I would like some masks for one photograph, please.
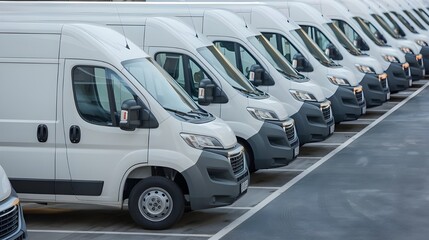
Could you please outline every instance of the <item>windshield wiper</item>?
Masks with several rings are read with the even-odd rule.
[[[196,116],[196,113],[192,113],[192,111],[188,112],[188,113],[173,109],[164,107],[165,110],[175,113],[177,115],[187,117],[192,117]],[[197,116],[199,116],[198,113]]]
[[[233,88],[245,94],[250,95],[254,95],[258,96],[258,94],[254,92],[248,91],[248,90],[233,86]]]

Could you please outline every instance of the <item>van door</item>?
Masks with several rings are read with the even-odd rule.
[[[23,200],[42,201],[54,201],[54,190],[55,180],[54,169],[57,116],[56,109],[58,60],[54,59],[33,59],[17,57],[13,58],[0,60],[0,134],[0,161],[13,186]],[[13,36],[15,41],[21,40],[19,37]],[[34,43],[39,39],[33,36]],[[6,35],[2,35],[2,40],[6,39]]]
[[[64,79],[63,110],[65,138],[67,150],[67,157],[71,178],[68,183],[61,189],[57,189],[57,195],[76,195],[79,200],[100,200],[108,202],[116,202],[119,198],[118,191],[124,174],[131,166],[129,161],[138,159],[138,163],[147,163],[149,129],[138,128],[133,131],[124,131],[119,128],[121,105],[126,100],[133,99],[143,107],[143,103],[137,94],[137,90],[112,66],[101,62],[82,60],[65,60]]]

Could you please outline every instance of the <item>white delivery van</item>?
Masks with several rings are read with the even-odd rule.
[[[423,2],[419,0],[412,0],[410,1],[405,3],[409,9],[410,10],[417,16],[419,16],[416,18],[420,21],[422,21],[422,23],[426,28],[429,27],[429,15],[427,11],[425,11],[425,8]]]
[[[304,3],[292,2],[287,4],[289,15],[307,34],[319,47],[326,55],[339,64],[346,67],[353,72],[359,84],[362,85],[365,99],[368,107],[372,107],[380,105],[390,98],[390,93],[387,82],[387,74],[385,74],[381,64],[377,62],[374,58],[362,54],[344,35],[331,20],[323,16],[316,8]]]
[[[380,15],[385,16],[385,21],[392,30],[403,38],[411,40],[421,47],[420,52],[418,53],[422,54],[425,67],[425,73],[429,75],[429,43],[428,28],[424,27],[422,23],[412,14],[416,14],[410,9],[401,10],[401,7],[406,7],[406,5],[403,5],[399,2],[393,1],[393,3],[382,0],[378,0],[376,1],[371,1],[374,7],[375,11]]]
[[[364,24],[360,26],[355,20],[353,15],[341,4],[333,0],[326,0],[322,1],[314,1],[314,7],[318,7],[324,16],[332,20],[345,35],[358,49],[376,59],[382,65],[388,76],[388,84],[391,92],[396,92],[407,89],[410,84],[412,84],[411,74],[409,70],[409,65],[405,60],[405,56],[399,49],[391,47],[376,38],[369,29]],[[306,0],[306,3],[313,0]]]
[[[27,239],[27,234],[26,225],[23,214],[19,199],[15,191],[12,187],[8,179],[6,174],[0,165],[0,228],[0,238],[6,240]]]
[[[421,54],[419,54],[421,47],[412,41],[401,38],[400,35],[391,30],[388,25],[385,21],[384,17],[377,13],[375,11],[372,5],[364,0],[336,0],[341,3],[347,7],[351,13],[358,17],[356,21],[363,21],[371,30],[375,37],[387,44],[397,48],[401,50],[405,54],[406,60],[409,63],[413,81],[416,80],[422,79],[425,74],[425,70],[423,58]]]
[[[145,228],[154,229],[168,228],[180,219],[187,204],[193,210],[229,205],[246,192],[249,176],[243,153],[243,149],[237,142],[233,131],[221,120],[201,109],[157,63],[124,36],[108,28],[83,24],[15,23],[0,23],[0,44],[7,47],[0,52],[0,71],[4,80],[0,89],[0,96],[9,101],[0,101],[1,116],[0,123],[0,162],[22,200],[32,202],[75,203],[105,205],[120,208],[127,198],[129,212],[135,222]],[[12,101],[19,96],[21,101]],[[207,87],[202,86],[203,90],[210,91]]]
[[[154,57],[158,62],[179,84],[194,100],[199,102],[202,108],[227,122],[236,135],[239,142],[245,149],[250,171],[260,169],[284,166],[297,157],[299,150],[299,140],[295,128],[294,120],[289,117],[283,105],[276,99],[270,95],[258,90],[234,67],[230,64],[208,39],[179,20],[163,18],[147,18],[126,9],[121,10],[120,20],[117,14],[120,8],[113,8],[109,3],[102,6],[98,4],[87,4],[86,13],[82,13],[81,7],[75,4],[65,4],[67,11],[61,10],[61,4],[36,4],[32,3],[24,9],[25,4],[16,4],[15,11],[23,9],[21,13],[26,15],[24,19],[33,21],[68,22],[78,21],[105,25],[121,33],[122,32],[141,48]],[[199,88],[201,84],[214,85],[213,95],[205,99],[199,98]],[[259,79],[253,83],[260,85],[272,85],[272,82]],[[16,21],[21,18],[8,15],[9,19]],[[38,12],[35,14],[25,13],[25,9]],[[328,129],[320,140],[324,140],[329,134]],[[59,15],[54,13],[65,11]],[[6,6],[11,8],[12,4]],[[309,137],[305,136],[304,141]],[[40,7],[40,11],[35,10]]]

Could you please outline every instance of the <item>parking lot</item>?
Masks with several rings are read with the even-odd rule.
[[[256,214],[283,193],[288,191],[291,187],[345,148],[367,131],[381,122],[388,115],[400,108],[403,104],[423,90],[429,82],[428,80],[416,81],[410,89],[392,95],[390,101],[378,107],[368,109],[367,114],[355,121],[341,123],[337,125],[333,136],[323,142],[307,144],[301,148],[299,157],[289,165],[281,168],[258,171],[251,175],[251,182],[247,194],[231,206],[201,211],[187,212],[182,220],[171,229],[162,231],[148,231],[140,228],[134,224],[126,209],[120,210],[91,206],[69,205],[44,205],[28,203],[24,204],[24,211],[30,239],[139,239],[143,238],[150,239],[217,239],[225,236],[238,227],[245,228],[244,222]],[[259,219],[268,225],[281,220],[270,218],[271,219]],[[279,229],[288,227],[287,224],[283,224]],[[300,215],[300,212],[293,212],[294,215]],[[230,239],[236,239],[231,234]],[[308,199],[301,199],[304,203]],[[261,237],[254,236],[256,240]],[[284,205],[289,204],[285,200]]]

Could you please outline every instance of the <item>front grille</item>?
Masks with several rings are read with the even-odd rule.
[[[387,78],[383,79],[380,79],[380,83],[383,89],[386,89],[387,87]]]
[[[19,209],[16,205],[12,207],[0,212],[0,239],[4,239],[17,231],[19,227]]]
[[[322,107],[321,109],[323,114],[324,120],[329,120],[331,117],[331,107],[329,106],[325,107]]]
[[[244,167],[244,156],[243,151],[238,152],[240,153],[236,153],[234,154],[229,156],[229,158],[234,174],[237,175],[243,171]]]
[[[295,132],[294,123],[290,123],[292,124],[285,124],[284,123],[283,128],[286,134],[288,140],[291,141],[295,138]]]
[[[361,90],[356,90],[354,91],[355,95],[356,98],[358,103],[361,103],[363,100],[363,91]]]

